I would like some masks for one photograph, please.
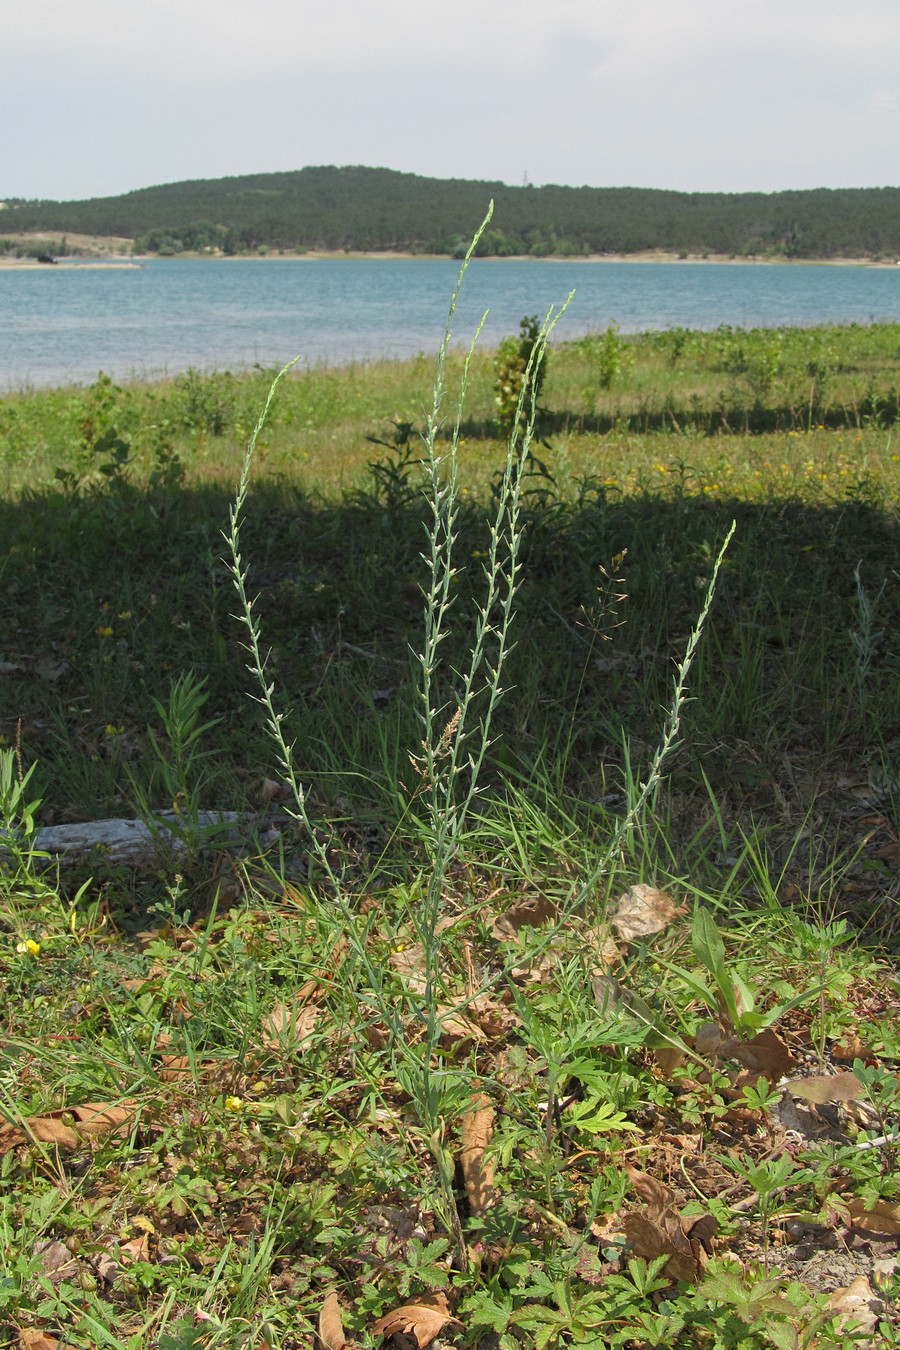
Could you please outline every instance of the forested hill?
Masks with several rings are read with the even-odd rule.
[[[233,254],[265,249],[388,250],[457,254],[470,239],[492,197],[495,203],[494,221],[482,240],[482,254],[581,255],[591,253],[632,253],[644,250],[810,258],[900,255],[900,188],[818,190],[733,194],[691,193],[633,188],[509,187],[501,183],[434,179],[390,170],[361,167],[309,167],[297,171],[175,183],[87,201],[9,201],[0,215],[0,235],[24,231],[54,231],[134,238],[137,251],[176,252],[214,249]]]

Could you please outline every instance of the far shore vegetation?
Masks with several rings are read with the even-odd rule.
[[[0,211],[0,254],[28,248],[17,235],[107,236],[128,239],[135,253],[247,256],[269,252],[387,252],[462,257],[489,197],[495,201],[494,219],[480,237],[476,256],[574,257],[635,254],[652,251],[679,256],[802,260],[848,258],[895,261],[900,255],[900,188],[821,189],[762,194],[687,193],[637,188],[510,187],[500,183],[435,179],[378,168],[321,166],[291,172],[183,182],[137,190],[117,197],[69,202],[7,200]]]
[[[292,370],[270,391],[275,371],[190,371],[160,382],[19,391],[0,400],[0,1347],[36,1350],[235,1350],[429,1346],[458,1350],[847,1350],[900,1345],[900,978],[900,325],[596,334],[543,349],[539,321],[526,317],[499,349],[472,355],[458,435],[453,427],[466,356],[450,348],[436,414],[434,357]],[[64,857],[46,833],[116,818],[142,822],[147,851],[123,860],[106,844]]]

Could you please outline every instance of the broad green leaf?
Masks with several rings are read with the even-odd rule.
[[[740,1021],[732,976],[726,967],[724,945],[717,926],[708,911],[698,906],[695,910],[692,932],[692,945],[696,955],[713,977],[727,1012],[735,1028],[740,1027]]]
[[[696,955],[713,977],[717,985],[721,988],[725,980],[725,954],[723,941],[714,920],[707,910],[697,906],[694,912],[692,931],[692,946]]]

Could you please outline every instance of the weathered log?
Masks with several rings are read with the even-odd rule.
[[[33,849],[62,859],[87,853],[96,848],[111,862],[139,866],[149,866],[184,855],[189,851],[188,837],[201,849],[218,848],[245,843],[256,829],[260,835],[258,842],[264,847],[273,844],[278,837],[268,818],[251,813],[201,811],[195,822],[187,822],[172,811],[159,812],[151,823],[141,819],[115,819],[42,827],[35,832],[32,842]]]

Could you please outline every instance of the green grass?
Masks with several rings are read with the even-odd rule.
[[[698,435],[786,430],[807,433],[820,426],[856,432],[891,427],[897,419],[900,382],[900,324],[807,329],[690,331],[677,329],[625,338],[613,330],[554,348],[542,397],[547,409],[544,425],[567,442],[572,431],[589,460],[598,443],[586,433],[661,431]],[[242,376],[194,371],[166,382],[117,389],[102,379],[90,389],[61,389],[9,395],[0,400],[0,444],[7,491],[53,483],[57,467],[79,473],[93,466],[84,444],[111,419],[130,441],[146,476],[162,454],[178,452],[189,479],[233,481],[273,373],[261,370]],[[371,453],[365,435],[384,435],[384,426],[395,419],[418,424],[431,395],[433,360],[422,355],[409,361],[304,370],[283,381],[260,449],[263,469],[301,479],[333,499],[359,478]],[[495,433],[494,361],[490,352],[478,352],[472,362],[463,435],[470,442],[490,441]],[[461,376],[462,353],[452,352],[448,361],[449,392]]]
[[[477,631],[493,539],[509,576],[495,494],[507,452],[495,436],[493,356],[475,353],[460,433],[453,553],[429,504],[418,426],[438,458],[449,451],[464,357],[449,353],[441,414],[428,423],[435,363],[427,359],[284,376],[257,444],[238,544],[303,802],[298,820],[251,673],[224,541],[234,489],[271,376],[190,375],[161,385],[34,392],[3,399],[1,818],[21,835],[0,876],[0,974],[7,997],[0,1052],[0,1344],[33,1327],[75,1346],[311,1345],[328,1292],[336,1288],[349,1337],[374,1345],[378,1317],[429,1298],[453,1314],[440,1339],[462,1346],[723,1346],[850,1345],[824,1297],[870,1267],[872,1228],[897,1220],[897,849],[900,815],[896,390],[900,328],[884,325],[809,333],[605,335],[551,350],[534,458],[524,465],[518,586],[505,594],[512,638],[477,797],[452,833],[451,719]],[[137,870],[97,856],[60,869],[28,853],[28,809],[38,825],[179,808],[190,853]],[[806,1137],[788,1157],[776,1111],[780,1051],[746,1048],[767,1027],[794,1056],[791,1076],[856,1070],[860,1106],[831,1105],[832,1136]],[[736,522],[692,669],[676,747],[639,807],[681,662],[732,521]],[[201,808],[265,811],[280,831],[280,846],[208,847],[190,822]],[[617,898],[636,882],[672,894],[659,931],[629,938],[610,925]],[[429,530],[449,603],[434,599],[424,750],[421,660]],[[493,1202],[482,1208],[464,1170],[485,1167],[474,1110],[493,1111]],[[694,1216],[717,1221],[714,1257],[681,1236]],[[880,1343],[891,1344],[898,1280],[884,1279]],[[107,1127],[87,1130],[83,1107],[122,1107]],[[800,1223],[820,1275],[807,1273],[790,1227]],[[828,1257],[855,1223],[855,1266]],[[486,632],[487,670],[496,658],[497,609]]]

